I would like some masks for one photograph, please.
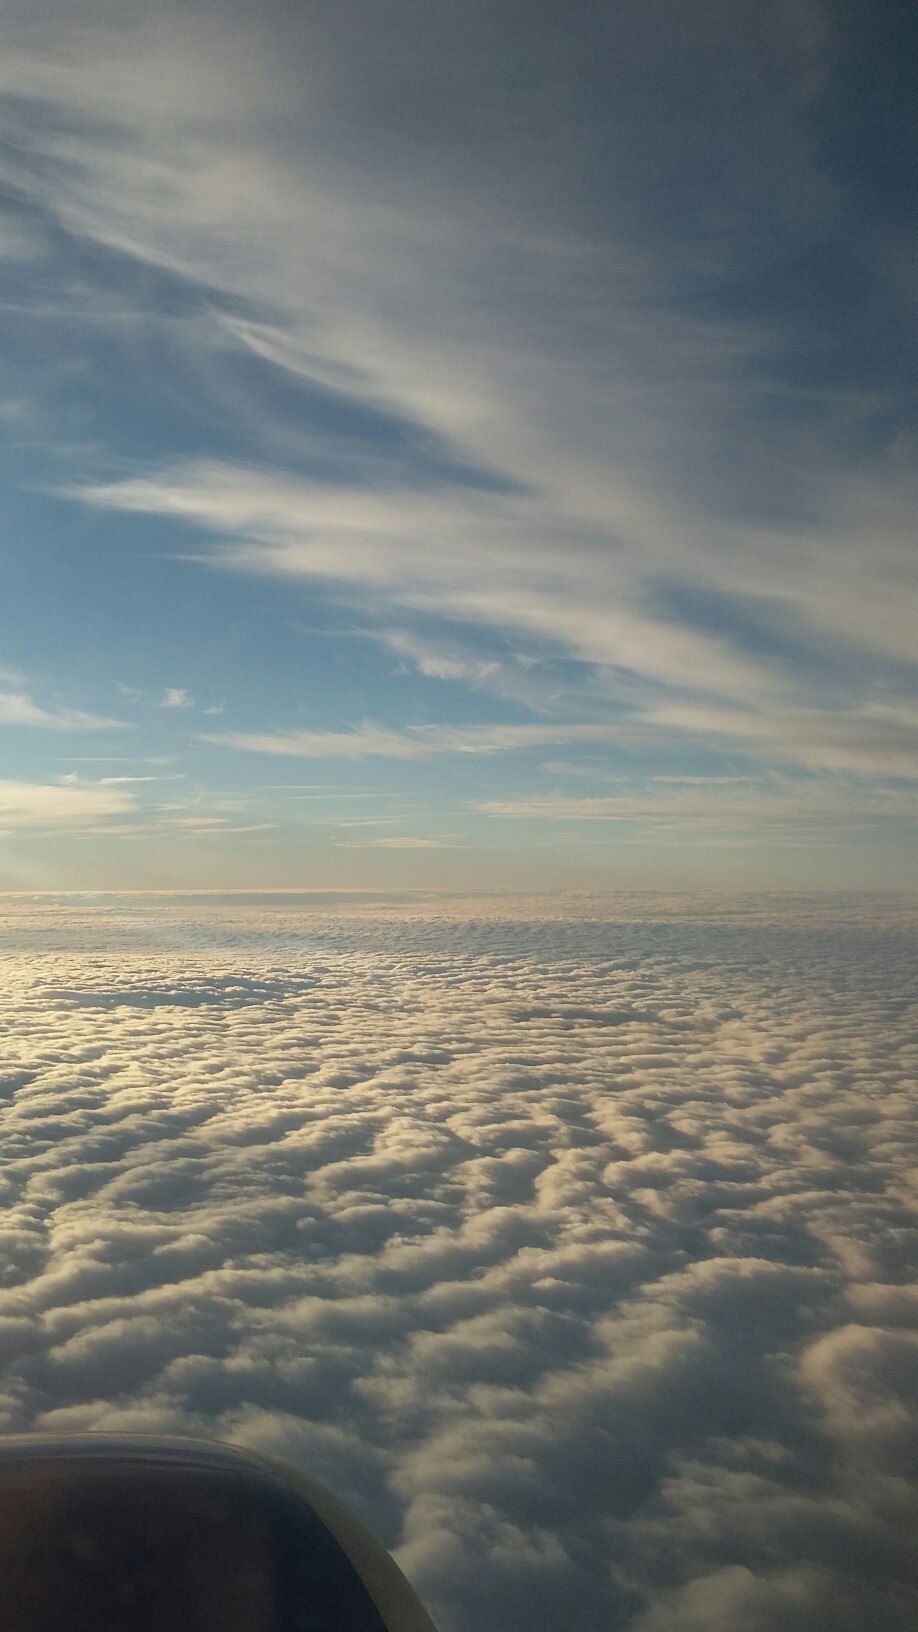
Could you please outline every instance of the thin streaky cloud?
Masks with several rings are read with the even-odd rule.
[[[87,787],[37,784],[0,779],[0,823],[4,828],[35,827],[58,827],[103,817],[128,813],[135,808],[135,801],[130,794],[96,787]]]
[[[871,821],[914,822],[918,817],[918,789],[905,785],[872,785],[868,792],[857,780],[843,786],[817,778],[775,778],[763,786],[747,778],[677,779],[652,779],[643,793],[592,796],[548,794],[515,799],[483,801],[477,808],[485,816],[525,821],[574,823],[586,822],[651,824],[656,827],[708,827],[765,829],[783,826],[819,831]]]
[[[276,821],[280,797],[258,789],[257,755],[361,761],[380,799],[422,794],[467,847],[482,834],[477,805],[577,796],[591,743],[603,746],[624,794],[641,801],[654,775],[749,776],[767,805],[776,774],[817,777],[840,812],[864,818],[833,878],[897,882],[906,828],[891,842],[883,786],[918,775],[914,441],[914,249],[906,155],[912,138],[900,64],[910,59],[904,8],[803,0],[789,6],[586,2],[572,29],[539,0],[507,7],[352,0],[346,19],[318,4],[244,10],[233,0],[179,7],[175,0],[51,0],[50,9],[11,0],[0,82],[5,299],[0,311],[11,499],[2,655],[43,682],[0,681],[9,778],[48,782],[51,733],[114,729],[99,698],[118,697],[147,756],[176,743],[207,804],[230,770],[257,820]],[[320,864],[285,808],[288,884]],[[168,843],[142,857],[150,883],[186,875]],[[35,865],[66,882],[59,847],[49,842]],[[251,857],[241,837],[227,871],[244,878]],[[548,771],[533,763],[537,747],[559,748]],[[749,882],[780,882],[765,857]],[[482,848],[479,883],[494,883]]]
[[[25,692],[0,692],[0,725],[11,725],[65,732],[86,732],[127,729],[126,722],[67,707],[45,708],[39,705]]]
[[[628,737],[628,727],[597,723],[547,725],[528,723],[516,725],[498,723],[461,726],[417,725],[402,733],[370,725],[346,732],[294,731],[267,733],[228,732],[201,735],[201,742],[262,754],[303,758],[332,758],[359,759],[370,757],[417,760],[448,754],[495,754],[541,747],[555,743],[592,742],[616,742]]]
[[[333,841],[337,848],[412,850],[435,850],[447,848],[456,848],[455,844],[450,840],[415,836],[392,836],[365,840],[351,839]]]

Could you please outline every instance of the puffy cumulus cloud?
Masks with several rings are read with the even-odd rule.
[[[7,1003],[0,1018],[3,1427],[203,1432],[283,1454],[320,1475],[381,1532],[448,1630],[627,1628],[631,1632],[861,1632],[916,1624],[916,1389],[914,1031],[909,1026],[911,932],[879,903],[729,905],[658,901],[654,915],[516,922],[375,909],[345,920],[287,907],[123,901],[90,911],[84,903],[7,903],[1,928]]]

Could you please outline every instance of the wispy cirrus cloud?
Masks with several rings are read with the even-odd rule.
[[[855,669],[834,675],[835,687],[824,699],[812,681],[807,642],[828,632],[818,627],[828,602],[817,586],[824,571],[815,557],[809,586],[799,575],[815,541],[772,540],[769,549],[776,576],[759,582],[742,547],[728,560],[714,547],[692,556],[696,584],[706,577],[721,599],[732,578],[738,608],[790,620],[795,659],[747,647],[723,614],[720,626],[706,629],[654,608],[652,550],[637,536],[614,549],[561,515],[546,518],[541,498],[357,493],[305,484],[277,475],[207,465],[85,490],[84,495],[93,504],[174,517],[230,538],[215,559],[240,569],[328,583],[338,592],[379,597],[393,606],[536,639],[590,667],[581,684],[595,706],[605,685],[622,692],[648,727],[664,725],[671,736],[702,734],[762,759],[817,767],[916,774],[915,737],[907,680],[902,692],[890,681],[882,703],[867,695]],[[898,662],[910,654],[908,573],[898,583],[903,598],[890,620],[853,616],[833,624],[833,634]],[[453,657],[411,633],[386,638],[428,674],[486,684],[488,663]],[[658,545],[676,567],[694,525],[672,519]],[[864,579],[865,606],[885,577],[876,567]],[[674,699],[661,705],[661,691]]]
[[[49,203],[73,229],[231,296],[284,310],[283,322],[228,316],[220,321],[227,340],[355,405],[380,404],[424,435],[442,439],[483,476],[462,490],[443,483],[399,491],[375,450],[354,450],[353,482],[338,487],[220,461],[178,465],[115,483],[82,485],[89,504],[181,520],[230,541],[213,559],[229,567],[345,586],[422,615],[433,613],[546,638],[587,661],[635,673],[649,681],[754,701],[793,684],[728,626],[707,633],[683,618],[654,615],[654,579],[702,583],[757,602],[760,616],[790,625],[801,653],[817,635],[908,661],[912,653],[907,494],[896,471],[848,473],[826,440],[805,449],[811,475],[800,516],[777,525],[727,514],[666,475],[689,467],[685,449],[720,435],[747,395],[772,336],[747,322],[691,318],[669,303],[646,247],[614,235],[598,250],[580,238],[526,232],[525,253],[534,305],[507,305],[500,260],[519,246],[525,227],[464,187],[371,206],[361,187],[344,194],[329,185],[341,158],[328,149],[315,164],[291,166],[258,127],[256,86],[274,50],[264,36],[247,42],[246,73],[236,80],[236,135],[231,145],[207,127],[216,87],[192,22],[183,30],[205,111],[192,144],[162,119],[160,98],[140,93],[135,109],[124,105],[124,44],[101,34],[107,57],[26,58],[19,83],[53,87],[62,108],[96,106],[134,131],[142,158],[118,157],[88,129],[65,178],[53,157],[40,182]],[[609,319],[581,337],[559,297],[571,282],[583,303],[607,295]],[[801,488],[797,454],[789,443],[766,447],[775,491]],[[768,165],[765,145],[760,158],[770,208],[781,210],[786,171]],[[168,33],[154,26],[143,32],[155,56],[169,55]],[[815,187],[803,143],[794,150],[799,186]],[[238,233],[240,195],[259,231],[242,241]],[[296,218],[312,221],[307,251],[290,232]],[[839,421],[851,404],[825,395],[826,409]],[[770,47],[792,58],[800,42],[781,39]],[[625,39],[642,35],[631,16],[622,25]],[[788,106],[789,129],[799,129],[800,109]],[[229,35],[224,49],[233,58],[241,44]],[[660,446],[679,454],[660,465]],[[501,478],[488,492],[484,472]]]
[[[126,729],[126,722],[67,707],[46,708],[39,705],[24,691],[2,691],[0,695],[0,725],[17,725],[45,730],[80,732]]]
[[[600,722],[575,724],[496,723],[459,726],[419,725],[400,732],[368,724],[347,732],[303,731],[297,730],[259,733],[229,732],[202,735],[200,740],[220,746],[282,757],[360,759],[370,757],[417,760],[450,754],[496,754],[566,743],[615,742],[629,737],[629,727]]]
[[[318,5],[241,17],[127,0],[117,27],[80,2],[41,23],[17,0],[1,79],[11,132],[0,165],[41,277],[20,289],[21,311],[46,339],[47,377],[60,381],[58,328],[76,345],[102,408],[80,446],[57,420],[54,491],[90,511],[102,535],[150,539],[172,607],[198,596],[201,668],[138,676],[137,699],[158,700],[171,673],[184,674],[195,697],[227,697],[223,745],[308,757],[432,759],[439,722],[457,712],[437,681],[468,689],[471,719],[487,691],[515,715],[608,725],[607,741],[665,768],[801,770],[831,778],[913,776],[916,590],[908,413],[911,332],[906,258],[871,144],[838,144],[868,106],[854,64],[859,26],[835,7],[791,16],[754,3],[729,28],[716,8],[588,4],[583,29],[560,35],[537,1],[534,27],[514,8],[480,15],[466,34],[451,5],[355,7],[356,27],[341,32]],[[348,704],[304,636],[311,681],[294,695],[295,654],[260,621],[269,604],[280,623],[350,632]],[[372,750],[337,725],[365,713],[360,691],[387,724]],[[240,684],[219,629],[225,609],[245,630]],[[889,126],[886,152],[899,114],[894,74],[868,102]],[[431,96],[405,95],[405,62],[423,58]],[[126,411],[140,357],[145,381],[143,424]],[[143,724],[152,733],[185,723],[175,702]],[[101,362],[94,335],[132,335]],[[258,726],[294,717],[310,727],[301,734]],[[216,598],[201,564],[223,576]],[[398,660],[383,673],[373,644]]]
[[[6,780],[0,782],[0,827],[5,829],[29,827],[48,828],[93,822],[98,819],[127,814],[135,809],[135,802],[131,794],[100,786],[50,785]]]
[[[792,707],[760,712],[696,702],[682,702],[653,707],[647,711],[647,721],[675,731],[689,731],[719,742],[735,742],[743,751],[758,757],[781,759],[818,771],[860,772],[865,775],[918,777],[918,705],[871,698],[848,707]]]
[[[541,484],[529,495],[490,495],[449,488],[435,493],[331,487],[274,472],[207,462],[183,466],[154,475],[75,489],[72,495],[98,507],[176,519],[229,540],[212,561],[240,570],[319,581],[382,597],[396,607],[541,638],[587,663],[627,671],[654,682],[713,694],[757,697],[788,692],[788,681],[768,663],[747,653],[726,632],[706,631],[654,613],[639,585],[650,568],[676,568],[692,523],[672,513],[652,546],[639,525],[617,527],[610,515],[605,531],[574,512],[555,509]],[[722,580],[723,563],[711,560],[712,582]]]
[[[410,835],[399,836],[395,835],[370,839],[341,839],[334,841],[337,847],[366,849],[401,850],[407,851],[416,850],[433,850],[445,848],[453,848],[449,841],[435,838]]]
[[[642,790],[590,796],[555,793],[481,802],[479,810],[490,817],[553,823],[624,823],[693,835],[699,831],[747,831],[753,838],[772,829],[819,836],[868,822],[908,824],[918,820],[918,794],[910,785],[872,783],[867,789],[859,779],[827,783],[820,776],[772,776],[763,781],[753,777],[715,778],[651,778]]]
[[[218,746],[285,757],[358,759],[368,757],[416,760],[447,754],[493,754],[543,747],[597,743],[636,747],[649,742],[670,743],[687,733],[738,749],[749,756],[798,766],[814,772],[842,772],[915,778],[918,774],[918,721],[908,711],[880,703],[853,709],[792,710],[770,714],[709,705],[685,703],[625,712],[616,721],[475,724],[462,726],[417,725],[400,732],[370,724],[344,732],[303,730],[203,733],[198,740]]]

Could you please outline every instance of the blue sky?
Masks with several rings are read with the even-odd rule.
[[[913,141],[907,68],[915,28],[910,6],[673,4],[304,4],[268,7],[58,0],[40,9],[12,3],[0,87],[3,582],[0,622],[0,888],[353,888],[898,887],[909,879],[918,755],[915,679]]]

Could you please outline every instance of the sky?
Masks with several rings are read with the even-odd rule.
[[[875,896],[723,899],[634,897],[617,917],[509,917],[502,899],[478,918],[365,904],[358,916],[236,897],[22,900],[0,903],[0,1431],[203,1434],[284,1458],[326,1482],[389,1546],[445,1632],[912,1632],[918,1621],[918,1299],[916,1295],[915,928]]]
[[[916,19],[909,4],[639,0],[551,5],[539,0],[307,0],[253,7],[230,0],[8,0],[0,81],[2,573],[0,612],[0,886],[8,890],[250,888],[363,890],[903,888],[913,859],[918,740],[916,696],[914,138],[910,74]]]

